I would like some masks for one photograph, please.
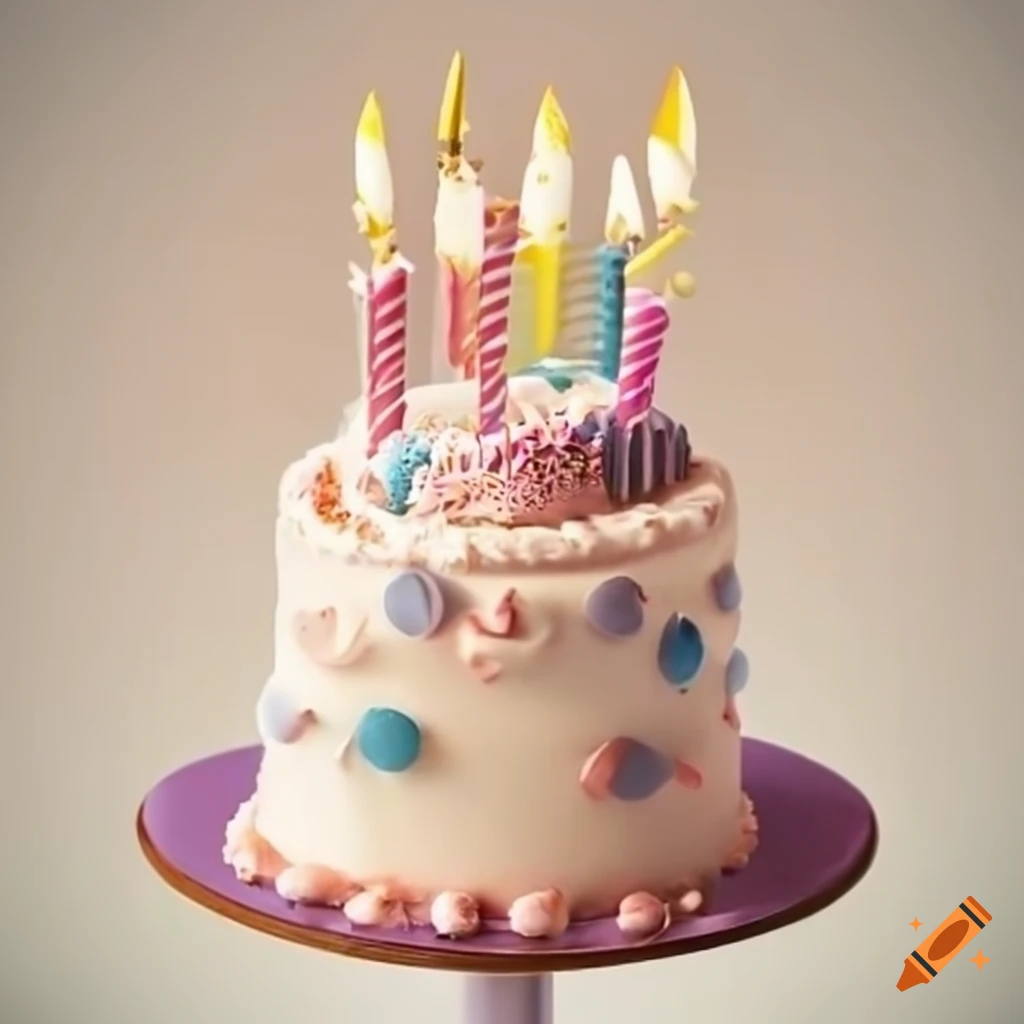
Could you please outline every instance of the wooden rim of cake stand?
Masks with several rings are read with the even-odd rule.
[[[575,923],[562,940],[523,940],[506,933],[489,933],[470,940],[440,940],[427,930],[352,929],[338,910],[292,907],[271,891],[241,884],[221,861],[224,827],[239,805],[251,795],[261,750],[257,746],[230,751],[186,766],[161,781],[142,802],[135,821],[138,840],[146,859],[169,886],[195,903],[247,927],[290,942],[354,958],[399,966],[491,975],[537,975],[623,965],[688,954],[751,938],[807,918],[845,895],[864,877],[874,858],[878,841],[878,826],[869,802],[853,785],[829,769],[794,752],[761,741],[743,739],[744,787],[754,802],[759,818],[761,844],[747,868],[723,880],[707,913],[680,921],[657,940],[644,944],[624,938],[612,921]]]

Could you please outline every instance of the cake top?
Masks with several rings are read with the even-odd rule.
[[[444,523],[459,527],[555,528],[651,502],[688,477],[691,450],[685,428],[652,405],[660,356],[670,324],[670,299],[693,293],[690,275],[658,267],[689,233],[678,219],[697,208],[690,194],[696,167],[696,128],[689,88],[680,69],[672,70],[648,137],[648,175],[659,234],[646,249],[642,207],[629,161],[622,155],[614,159],[603,240],[588,244],[571,231],[574,163],[567,119],[550,87],[541,102],[519,200],[490,197],[483,185],[483,163],[466,155],[466,78],[462,56],[454,55],[439,115],[438,189],[434,214],[436,269],[432,386],[407,390],[406,366],[411,265],[400,252],[382,109],[374,93],[367,97],[356,129],[354,213],[372,254],[370,270],[351,267],[363,388],[317,498],[323,524],[343,529],[353,514],[367,514],[390,530],[398,521]]]

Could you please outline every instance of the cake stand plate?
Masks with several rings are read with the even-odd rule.
[[[261,756],[260,746],[233,750],[187,765],[161,781],[144,799],[137,817],[137,835],[148,861],[169,885],[198,904],[249,927],[294,942],[361,959],[466,973],[465,1024],[552,1024],[552,972],[613,966],[694,952],[752,937],[787,925],[817,912],[849,891],[863,876],[874,858],[878,831],[872,808],[860,790],[829,769],[794,752],[759,740],[743,739],[743,785],[758,814],[760,844],[746,869],[722,879],[707,912],[678,921],[654,941],[626,940],[612,918],[575,924],[558,940],[524,940],[507,931],[486,931],[473,939],[455,941],[436,937],[429,928],[377,929],[352,926],[338,910],[287,905],[272,889],[244,885],[222,861],[223,830],[241,802],[251,797]]]

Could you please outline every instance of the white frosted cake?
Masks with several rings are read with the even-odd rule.
[[[368,101],[357,142],[358,212],[374,253],[374,269],[356,280],[365,392],[336,437],[287,469],[280,490],[276,538],[278,585],[274,668],[259,698],[256,719],[265,750],[254,793],[226,827],[225,859],[245,883],[273,885],[284,900],[337,907],[355,926],[423,925],[456,938],[499,927],[539,940],[557,936],[576,920],[616,914],[626,933],[648,938],[677,916],[708,906],[721,871],[742,867],[756,844],[756,819],[740,785],[740,726],[734,697],[746,682],[747,660],[736,645],[740,625],[736,501],[730,474],[719,462],[693,456],[685,427],[652,405],[657,356],[669,324],[667,296],[635,283],[655,262],[640,246],[639,204],[627,163],[617,161],[605,244],[588,248],[538,243],[537,218],[568,225],[568,191],[557,184],[569,158],[568,132],[550,91],[541,110],[521,204],[485,200],[475,166],[462,157],[462,68],[456,57],[445,99],[451,135],[440,169],[438,214],[440,361],[455,379],[406,390],[404,376],[409,266],[397,252],[379,107]],[[692,209],[692,104],[679,71],[670,81],[649,148],[650,179],[660,222]],[[480,229],[478,263],[467,262],[469,224]],[[494,226],[512,223],[512,235],[494,239]],[[589,272],[589,293],[573,284]]]

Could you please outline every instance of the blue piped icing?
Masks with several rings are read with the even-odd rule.
[[[601,339],[600,372],[607,380],[617,380],[621,355],[625,298],[625,278],[624,273],[627,256],[626,247],[615,245],[603,245],[600,251],[601,282],[599,304],[601,319]]]

